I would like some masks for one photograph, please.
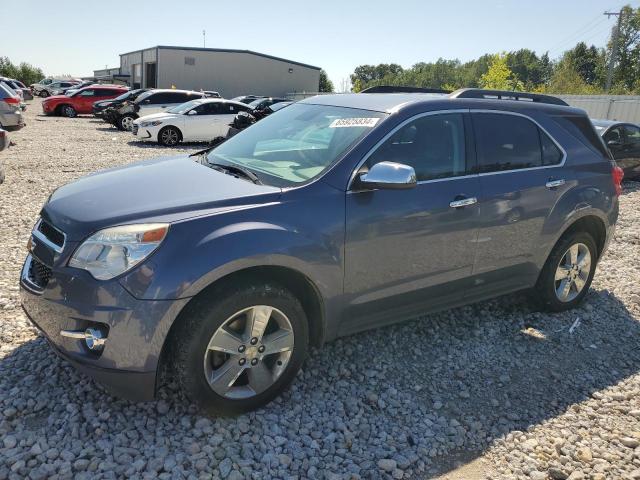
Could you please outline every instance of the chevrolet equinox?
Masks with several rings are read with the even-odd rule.
[[[575,307],[585,298],[598,262],[612,236],[617,217],[622,175],[585,113],[551,96],[466,89],[448,95],[403,93],[326,95],[305,99],[271,115],[218,146],[187,157],[155,159],[95,173],[55,190],[45,204],[31,235],[20,281],[23,309],[58,354],[120,395],[136,400],[151,400],[164,378],[173,378],[192,401],[211,414],[248,411],[268,403],[293,381],[311,346],[359,331],[520,290],[530,290],[543,308],[557,312]]]

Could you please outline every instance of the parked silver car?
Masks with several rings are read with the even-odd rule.
[[[55,78],[49,77],[43,79],[36,83],[30,85],[31,90],[34,95],[40,95],[43,90],[44,89],[53,83],[65,81],[75,80],[76,79],[64,78]],[[76,82],[77,83],[81,82],[78,79]]]
[[[55,95],[62,95],[68,90],[75,87],[81,82],[72,81],[68,81],[57,81],[45,86],[40,90],[39,95],[40,97],[44,98]]]
[[[20,97],[9,87],[0,82],[0,128],[7,130],[14,129],[19,129],[24,126],[24,122],[22,114]]]

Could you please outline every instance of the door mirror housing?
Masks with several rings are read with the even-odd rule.
[[[415,171],[413,167],[403,164],[385,161],[376,164],[371,167],[367,173],[361,173],[358,177],[358,187],[363,188],[376,189],[407,189],[415,187],[417,183]]]
[[[187,115],[196,115],[199,113],[194,109],[187,111]]]

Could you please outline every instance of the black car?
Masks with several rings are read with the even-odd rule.
[[[243,96],[238,96],[231,99],[233,101],[235,101],[247,104],[259,99],[265,98],[266,97],[255,95],[241,95]]]
[[[121,105],[127,101],[133,101],[140,95],[150,89],[137,89],[128,91],[121,95],[113,99],[98,101],[93,104],[93,115],[99,117],[103,116],[104,111],[109,107],[113,107]]]
[[[248,104],[253,110],[258,111],[262,110],[275,104],[282,102],[290,102],[290,99],[273,97],[266,97],[264,98],[256,99]]]
[[[622,168],[626,178],[640,179],[640,126],[632,123],[607,120],[591,120],[597,132],[600,134],[613,156],[618,166]]]

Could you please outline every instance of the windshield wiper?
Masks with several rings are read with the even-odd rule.
[[[247,178],[255,184],[262,185],[262,183],[256,174],[249,170],[239,166],[223,164],[214,162],[207,161],[206,164],[215,169],[220,171],[227,172],[235,176],[241,176]]]

